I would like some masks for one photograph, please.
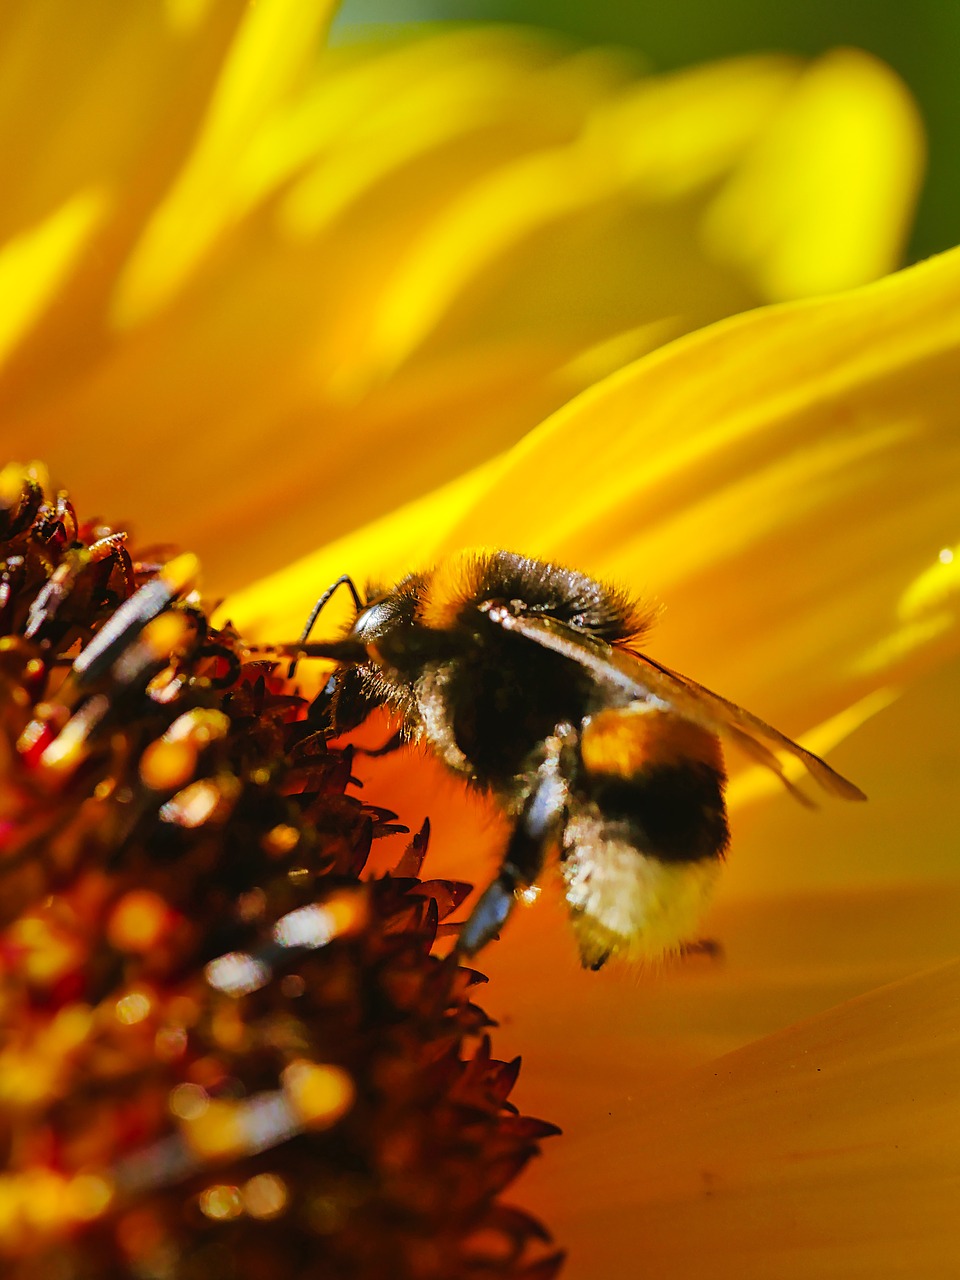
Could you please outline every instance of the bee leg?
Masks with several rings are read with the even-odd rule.
[[[534,884],[542,869],[546,848],[563,823],[568,793],[558,770],[560,744],[558,738],[555,745],[539,768],[535,785],[525,802],[508,844],[498,876],[481,895],[460,933],[457,947],[468,955],[473,955],[495,937],[513,909],[518,893]]]
[[[723,944],[716,939],[703,938],[680,943],[679,953],[682,958],[698,955],[703,955],[713,960],[721,960],[724,955]]]
[[[311,705],[308,714],[311,725],[320,729],[329,736],[335,737],[358,728],[380,704],[369,695],[362,681],[353,668],[347,667],[332,675]]]
[[[499,934],[500,929],[512,910],[515,900],[515,885],[505,867],[495,880],[484,891],[461,930],[457,942],[457,949],[468,955],[473,955]]]

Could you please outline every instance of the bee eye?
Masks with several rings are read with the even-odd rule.
[[[383,601],[366,606],[358,615],[353,625],[352,632],[354,637],[363,643],[368,643],[380,636],[390,624],[392,615],[389,606]]]

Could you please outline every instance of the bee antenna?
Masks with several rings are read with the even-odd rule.
[[[334,581],[318,598],[309,616],[298,641],[301,646],[307,642],[318,617],[323,609],[340,586],[347,586],[352,596],[358,614],[364,606],[354,583],[349,575],[344,574]],[[294,677],[298,659],[293,659],[288,670],[287,679]]]
[[[306,643],[319,615],[339,587],[346,585],[352,595],[354,604],[358,612],[363,608],[363,603],[355,586],[349,575],[343,574],[323,592],[314,605],[299,639],[299,643]]]

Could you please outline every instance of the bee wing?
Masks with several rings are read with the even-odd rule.
[[[603,683],[616,686],[639,701],[660,702],[683,717],[733,741],[752,758],[777,774],[794,797],[808,806],[811,802],[790,781],[775,751],[784,751],[800,761],[821,788],[846,800],[866,800],[864,793],[818,757],[757,717],[714,692],[642,654],[619,649],[549,616],[513,612],[510,607],[496,601],[480,607],[494,623],[572,660],[593,673]]]

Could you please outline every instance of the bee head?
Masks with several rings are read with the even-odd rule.
[[[345,643],[362,646],[364,659],[378,667],[395,673],[406,679],[415,677],[426,663],[449,655],[451,637],[423,625],[419,616],[419,607],[426,584],[424,575],[409,575],[390,591],[372,593],[355,618]]]

